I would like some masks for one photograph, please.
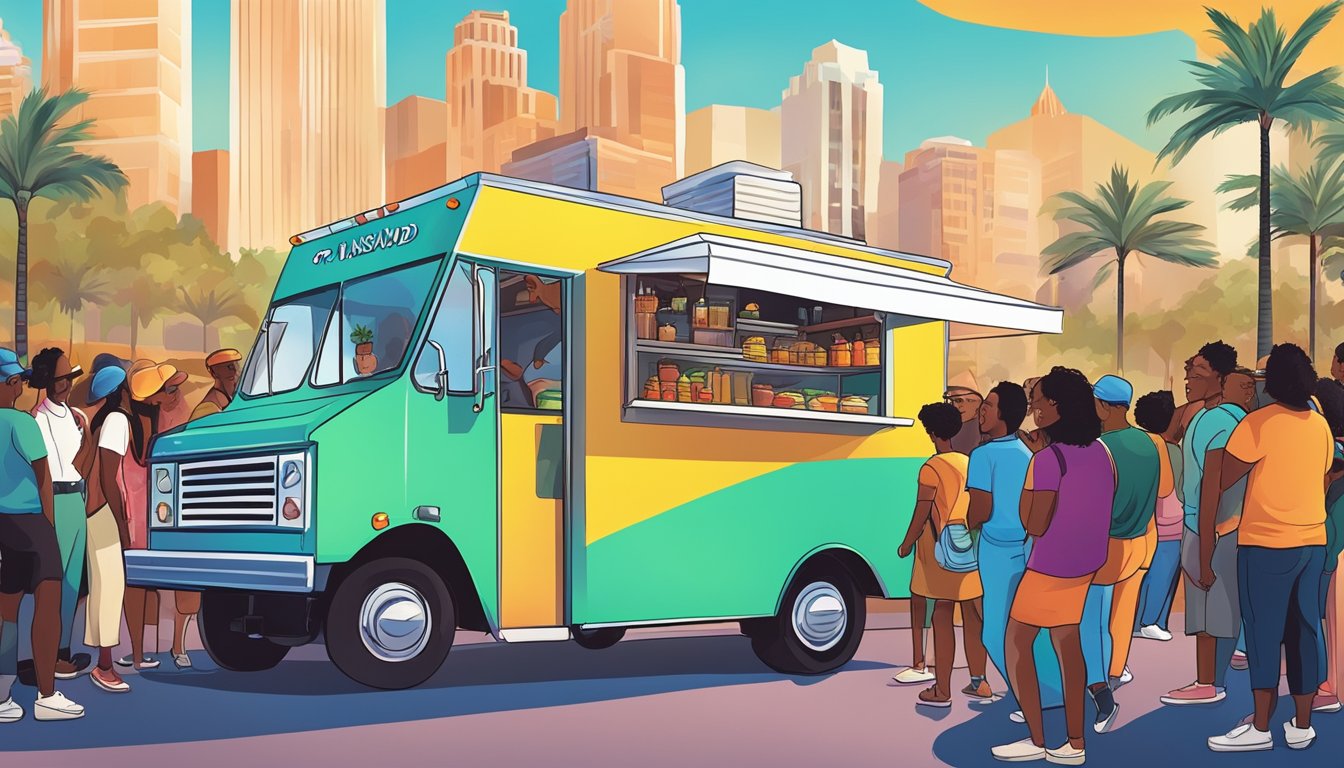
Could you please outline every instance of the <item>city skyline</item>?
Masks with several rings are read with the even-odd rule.
[[[928,138],[951,134],[982,145],[993,130],[1022,118],[1021,104],[1036,97],[1046,67],[1053,69],[1052,82],[1073,111],[1087,114],[1148,149],[1157,149],[1168,126],[1144,127],[1144,113],[1155,100],[1182,87],[1189,80],[1179,59],[1194,57],[1195,42],[1183,32],[1160,32],[1121,38],[1078,37],[984,27],[943,16],[912,0],[893,4],[851,3],[854,13],[829,15],[825,30],[818,34],[812,6],[800,0],[782,0],[770,21],[770,36],[743,34],[759,21],[756,5],[682,0],[682,46],[687,114],[715,103],[768,109],[779,105],[779,95],[816,47],[831,39],[868,52],[871,66],[887,85],[887,100],[907,111],[893,112],[883,127],[885,160],[899,160]],[[441,100],[445,92],[444,58],[452,43],[450,30],[472,10],[509,11],[522,48],[529,53],[529,86],[553,94],[559,91],[559,27],[566,0],[515,0],[511,2],[396,0],[387,4],[388,51],[387,108],[411,94]],[[224,0],[193,1],[194,91],[199,94],[228,93],[228,3]],[[42,0],[9,0],[3,23],[33,63],[33,81],[40,82]],[[197,98],[193,106],[194,150],[228,148],[228,100]],[[915,25],[935,33],[904,38],[898,31]],[[729,64],[735,77],[720,76]]]

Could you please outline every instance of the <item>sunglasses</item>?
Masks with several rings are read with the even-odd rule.
[[[164,393],[169,395],[176,394],[180,388],[176,385],[168,385],[163,388]]]
[[[968,395],[964,396],[961,395],[957,396],[944,396],[943,401],[954,404],[967,403],[973,403],[982,402],[981,398]]]

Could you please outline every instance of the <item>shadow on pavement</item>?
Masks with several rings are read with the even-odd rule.
[[[404,691],[375,691],[352,682],[327,661],[288,661],[265,673],[233,673],[214,668],[202,653],[198,667],[189,671],[150,671],[128,678],[135,690],[118,696],[97,691],[85,678],[62,682],[60,689],[88,709],[85,719],[61,724],[35,723],[31,716],[32,689],[15,686],[15,697],[30,713],[21,723],[3,726],[3,750],[65,749],[184,742],[419,720],[620,699],[678,691],[787,680],[807,685],[823,678],[796,678],[773,673],[756,660],[745,637],[722,636],[626,641],[604,651],[588,651],[568,642],[510,646],[488,643],[455,647],[441,670],[421,687]],[[885,668],[885,664],[855,660],[840,673]]]

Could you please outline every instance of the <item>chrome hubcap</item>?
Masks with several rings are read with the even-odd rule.
[[[360,619],[361,636],[366,649],[374,656],[384,661],[397,662],[415,658],[429,642],[432,615],[426,599],[413,587],[403,583],[394,582],[379,586],[366,597],[361,608]]]
[[[835,646],[844,635],[847,625],[847,612],[843,598],[836,587],[826,582],[813,582],[803,589],[795,600],[792,612],[792,624],[796,635],[803,644],[814,651],[823,652]]]

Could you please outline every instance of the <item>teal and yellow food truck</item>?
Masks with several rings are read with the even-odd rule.
[[[152,450],[149,549],[126,554],[130,583],[203,592],[199,631],[212,659],[227,670],[263,670],[321,634],[332,662],[357,682],[388,689],[417,685],[442,666],[458,628],[484,631],[505,642],[574,640],[587,648],[609,647],[631,626],[737,621],[764,663],[786,673],[825,673],[853,658],[865,623],[865,596],[905,597],[910,565],[895,554],[913,507],[916,472],[931,446],[912,418],[922,404],[941,398],[949,338],[981,331],[1059,332],[1059,310],[954,283],[945,261],[882,250],[826,234],[481,173],[296,237],[233,401],[224,411],[160,436]]]

